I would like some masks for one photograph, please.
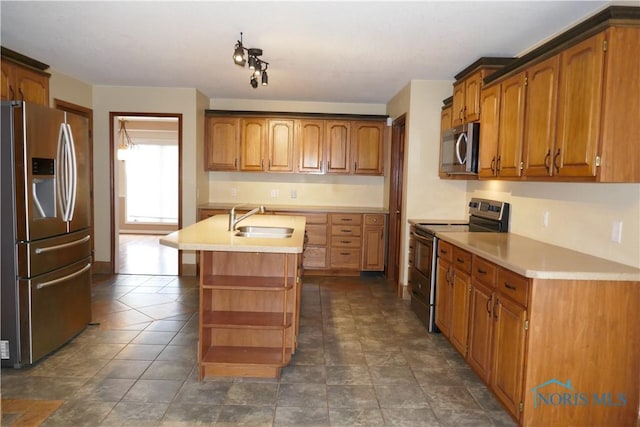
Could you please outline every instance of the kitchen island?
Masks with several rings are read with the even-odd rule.
[[[198,347],[199,379],[211,376],[279,377],[281,368],[288,364],[297,345],[301,282],[301,258],[303,250],[306,218],[295,216],[255,215],[243,220],[238,226],[265,227],[265,231],[292,228],[290,235],[279,236],[257,233],[241,236],[235,231],[228,231],[229,215],[217,215],[160,238],[161,244],[184,250],[198,250],[200,254],[199,341]]]
[[[521,426],[636,426],[640,401],[638,382],[640,375],[640,269],[510,233],[488,233],[440,232],[437,293],[447,315],[440,318],[441,330]]]

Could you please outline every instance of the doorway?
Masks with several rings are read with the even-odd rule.
[[[393,121],[392,128],[391,153],[389,197],[389,229],[388,252],[389,256],[388,275],[395,287],[397,295],[402,297],[402,286],[400,286],[399,275],[401,268],[400,263],[401,245],[403,208],[402,210],[403,190],[404,162],[405,138],[405,120],[406,116],[403,115]]]
[[[113,161],[112,214],[112,259],[114,263],[114,274],[180,275],[181,254],[175,249],[160,245],[159,238],[180,228],[181,222],[181,115],[145,113],[110,113]]]

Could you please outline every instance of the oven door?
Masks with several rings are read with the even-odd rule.
[[[429,280],[432,278],[432,269],[434,253],[434,237],[427,237],[416,234],[414,234],[415,243],[413,264],[415,269]]]

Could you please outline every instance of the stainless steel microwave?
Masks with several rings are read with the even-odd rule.
[[[477,174],[478,170],[478,155],[480,122],[471,122],[445,131],[443,132],[441,150],[441,163],[440,168],[441,172],[452,174]]]

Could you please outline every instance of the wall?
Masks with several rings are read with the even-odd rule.
[[[469,182],[469,191],[467,197],[484,197],[506,201],[512,204],[510,230],[514,233],[636,267],[640,269],[640,184],[543,183],[494,181]],[[623,221],[621,243],[611,242],[612,222]],[[548,226],[544,228],[542,219],[544,212],[549,212]]]
[[[50,101],[50,105],[54,105],[53,100],[57,99],[75,104],[87,108],[92,108],[93,102],[93,90],[92,86],[79,80],[60,73],[53,69],[48,69],[47,72],[51,73],[50,82],[50,89],[49,93]]]
[[[406,112],[405,131],[405,151],[403,209],[400,265],[405,266],[400,272],[399,281],[403,286],[407,286],[409,226],[407,220],[412,219],[464,219],[466,215],[466,182],[441,180],[438,177],[440,134],[440,116],[442,100],[452,94],[452,81],[421,81],[415,80],[400,91],[387,105],[389,114],[394,120]]]
[[[382,208],[387,206],[384,203],[384,177],[299,174],[277,174],[237,172],[209,172],[209,198],[206,202],[217,203],[246,203],[271,205],[316,206],[353,206]],[[243,111],[304,112],[339,114],[362,114],[385,115],[386,106],[379,104],[357,104],[335,103],[218,99],[211,99],[209,109]],[[272,190],[278,191],[278,197],[271,197]],[[290,197],[293,189],[296,193],[296,198]]]
[[[202,134],[198,129],[198,117],[203,115],[203,111],[197,111],[200,97],[195,89],[179,88],[127,87],[102,86],[93,86],[94,128],[94,173],[96,262],[111,262],[111,252],[110,241],[113,231],[110,222],[111,203],[109,190],[111,181],[110,170],[109,112],[167,113],[182,114],[182,214],[183,226],[195,223],[196,217],[198,170],[193,166],[197,164],[197,157],[202,151],[197,148],[202,146]],[[196,263],[193,254],[186,254],[183,260],[186,263]]]

